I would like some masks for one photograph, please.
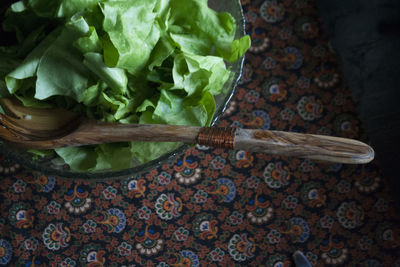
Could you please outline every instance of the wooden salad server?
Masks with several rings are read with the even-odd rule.
[[[0,138],[22,148],[39,149],[49,149],[70,146],[78,146],[117,142],[134,141],[178,142],[205,145],[211,147],[249,151],[312,159],[314,160],[354,164],[369,163],[374,157],[374,150],[366,144],[356,140],[344,138],[319,135],[267,130],[207,127],[168,125],[158,125],[124,124],[99,122],[87,119],[65,110],[57,109],[49,109],[24,107],[18,100],[10,98],[2,98],[1,103],[3,108],[7,115],[0,114]]]

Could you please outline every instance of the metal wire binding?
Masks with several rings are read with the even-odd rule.
[[[236,128],[227,127],[225,128],[208,127],[204,127],[202,128],[201,128],[197,137],[197,142],[198,144],[212,147],[230,149],[234,149],[235,137]]]

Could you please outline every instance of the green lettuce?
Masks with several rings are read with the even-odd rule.
[[[13,46],[0,47],[0,97],[14,95],[26,106],[42,108],[55,107],[67,109],[99,121],[125,123],[192,125],[205,126],[211,124],[216,107],[214,97],[222,92],[223,86],[231,74],[225,63],[237,61],[250,46],[250,38],[246,36],[235,40],[236,24],[234,18],[227,12],[216,12],[208,7],[206,0],[55,0],[22,0],[10,6],[3,21],[3,30],[15,33],[16,41]],[[120,170],[129,167],[133,159],[143,162],[155,159],[166,152],[179,147],[179,143],[129,142],[80,147],[67,147],[44,152],[32,151],[39,156],[55,152],[60,157],[74,170],[96,171],[106,169]]]

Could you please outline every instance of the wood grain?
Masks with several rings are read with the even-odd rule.
[[[278,131],[259,130],[237,129],[235,141],[235,149],[281,155],[312,159],[316,160],[354,164],[367,163],[374,159],[374,150],[366,144],[356,140],[344,138],[319,135],[306,134]]]
[[[21,147],[37,149],[47,149],[70,146],[80,146],[106,143],[136,141],[172,142],[195,143],[201,127],[191,126],[163,125],[150,125],[128,124],[106,123],[97,122],[90,120],[82,119],[77,127],[71,131],[67,131],[61,136],[45,138],[22,134],[19,136],[15,131],[11,131],[3,126],[0,132],[2,138]]]
[[[16,119],[0,114],[0,135],[3,139],[25,148],[48,149],[70,146],[79,146],[106,143],[133,141],[172,142],[191,143],[198,143],[210,146],[274,154],[312,159],[316,160],[355,164],[366,163],[372,160],[374,156],[374,150],[366,144],[355,140],[335,137],[277,131],[224,128],[219,129],[191,126],[165,125],[150,125],[103,123],[83,118],[77,119],[62,128],[54,130],[44,129],[31,129],[24,123],[24,119]]]

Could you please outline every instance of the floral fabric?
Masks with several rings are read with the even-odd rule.
[[[300,249],[314,266],[400,266],[400,236],[399,221],[386,184],[375,164],[357,165],[329,164],[308,160],[196,146],[175,159],[149,171],[126,178],[109,181],[79,181],[44,175],[28,170],[4,157],[0,158],[1,181],[0,186],[0,265],[19,266],[292,266],[291,254]],[[231,126],[281,130],[342,136],[366,141],[349,92],[344,85],[334,54],[327,41],[313,1],[301,0],[242,0],[247,23],[246,28],[254,43],[246,56],[244,72],[239,87],[219,126]]]

